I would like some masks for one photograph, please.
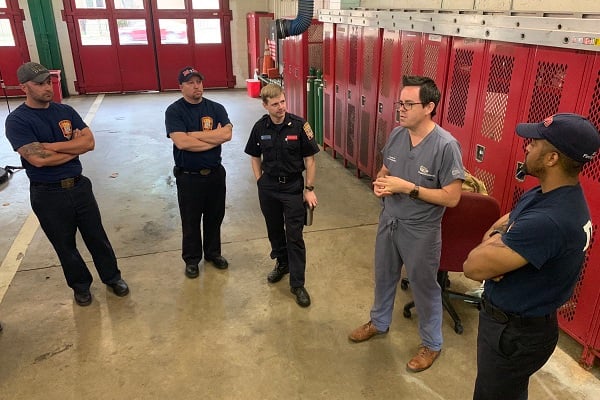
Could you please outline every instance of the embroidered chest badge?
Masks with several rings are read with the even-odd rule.
[[[58,124],[61,130],[63,135],[67,140],[71,140],[73,134],[72,125],[70,120],[61,120]]]
[[[213,130],[213,118],[206,116],[201,118],[202,130],[205,131],[209,130]]]

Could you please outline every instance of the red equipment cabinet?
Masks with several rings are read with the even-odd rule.
[[[265,48],[264,50],[265,41],[269,35],[269,27],[270,23],[274,18],[274,14],[272,13],[256,11],[247,14],[247,29],[248,51],[248,78],[252,78],[257,69],[259,74],[262,72],[262,65],[259,66],[258,59],[264,55]]]
[[[521,103],[515,106],[521,111],[517,118],[517,122],[539,122],[551,115],[562,112],[576,112],[576,106],[580,97],[580,92],[582,85],[581,77],[585,75],[589,55],[585,52],[553,48],[537,47],[532,50],[527,67],[528,73],[523,91],[521,95],[522,99]],[[525,156],[525,149],[529,141],[519,137],[515,134],[513,149],[507,172],[507,182],[505,191],[502,197],[502,210],[506,212],[510,211],[524,192],[538,184],[538,180],[528,176],[523,182],[515,178],[515,173],[524,160]]]
[[[347,101],[347,93],[349,69],[348,54],[349,25],[337,24],[335,36],[335,57],[336,61],[335,66],[335,88],[334,86],[335,99],[334,114],[335,112],[334,125],[334,138],[333,143],[335,152],[343,156],[344,160],[344,166],[348,166],[345,158],[346,140],[347,109],[346,105]]]
[[[357,157],[357,174],[360,176],[361,171],[374,178],[376,175],[372,174],[373,166],[373,157],[376,126],[378,90],[382,39],[382,30],[374,27],[364,27],[362,30],[362,37],[360,49],[359,68],[360,85],[359,113],[357,137],[358,146]]]
[[[479,84],[482,74],[484,54],[487,48],[487,41],[479,39],[455,38],[453,39],[448,71],[448,79],[443,97],[443,113],[441,121],[441,126],[452,134],[461,144],[463,155],[463,162],[469,168],[465,151],[471,147],[471,138],[473,130],[473,125],[478,103]]]
[[[397,95],[400,84],[402,72],[401,67],[401,32],[394,30],[385,30],[383,33],[381,54],[376,121],[376,127],[373,150],[373,162],[371,176],[375,177],[381,168],[383,160],[381,152],[388,139],[390,131],[398,124],[394,122],[395,109],[394,104],[397,100]]]
[[[336,63],[335,54],[335,25],[332,23],[324,23],[323,26],[323,99],[323,140],[324,150],[328,147],[333,149],[334,145],[333,135],[334,129],[334,115],[335,95],[334,91],[335,87],[335,67]],[[333,150],[333,156],[335,159],[335,150]]]
[[[499,42],[490,42],[484,58],[480,91],[476,96],[479,100],[473,127],[473,138],[470,148],[462,148],[467,167],[471,173],[484,182],[488,193],[501,201],[506,189],[507,175],[514,176],[515,171],[507,167],[506,161],[511,158],[514,143],[516,138],[515,127],[520,116],[520,103],[524,89],[528,60],[534,48],[530,46]]]
[[[284,81],[288,111],[303,118],[307,118],[306,107],[307,94],[306,85],[306,79],[309,73],[311,67],[317,69],[322,70],[322,62],[323,24],[317,20],[312,20],[311,24],[304,33],[284,39],[283,57],[284,69]]]
[[[580,175],[580,182],[584,190],[590,211],[593,228],[591,242],[583,269],[573,295],[567,303],[559,309],[558,316],[559,326],[572,337],[583,345],[583,351],[579,362],[586,368],[591,368],[594,362],[595,357],[600,357],[600,292],[597,287],[600,280],[600,246],[597,241],[600,230],[600,159],[597,158],[591,162],[586,164]],[[582,79],[582,87],[576,112],[587,117],[600,130],[600,55],[589,55],[585,64],[585,70],[590,73]],[[564,88],[568,90],[568,85]]]

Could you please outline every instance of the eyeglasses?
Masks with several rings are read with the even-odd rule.
[[[413,106],[417,104],[421,104],[422,105],[427,103],[417,102],[409,102],[397,101],[399,102],[395,102],[394,104],[396,108],[402,108],[406,111],[412,110]]]

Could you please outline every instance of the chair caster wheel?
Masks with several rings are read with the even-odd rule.
[[[400,285],[401,289],[405,291],[406,290],[408,289],[409,281],[405,278],[401,280],[401,284]]]
[[[463,328],[462,324],[458,323],[456,323],[454,329],[457,334],[462,334],[463,332]]]

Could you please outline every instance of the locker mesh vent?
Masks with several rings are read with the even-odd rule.
[[[486,95],[482,125],[482,136],[488,138],[497,142],[501,141],[508,102],[510,86],[514,64],[514,57],[495,55],[491,59],[490,73]]]
[[[468,101],[468,95],[470,83],[471,71],[473,56],[473,51],[457,49],[453,69],[452,86],[450,92],[448,115],[448,121],[456,126],[463,127],[466,115],[466,109]]]
[[[413,67],[413,62],[415,55],[415,47],[416,43],[413,41],[403,41],[402,44],[402,75],[412,75]]]
[[[596,127],[596,128],[600,130],[600,68],[597,74],[594,90],[592,97],[590,106],[587,117]],[[598,156],[593,161],[585,164],[581,174],[591,180],[597,183],[600,182],[600,160]]]
[[[590,280],[586,278],[588,263],[594,250],[595,234],[599,226],[594,223],[592,232],[593,232],[590,242],[578,280],[575,286],[573,294],[569,300],[562,306],[558,310],[558,315],[567,321],[571,322],[575,318],[577,307],[581,293],[583,282]]]
[[[331,38],[329,37],[325,37],[323,43],[323,70],[322,68],[323,75],[329,75],[334,71],[330,71],[331,61],[331,54],[330,56],[331,48]]]
[[[344,41],[345,35],[338,34],[336,39],[335,50],[336,51],[335,56],[335,60],[346,60],[347,56],[346,53],[346,49],[347,45]],[[336,81],[341,81],[346,74],[344,72],[346,67],[344,62],[335,62],[335,77]]]
[[[352,104],[347,104],[347,122],[346,149],[346,153],[350,159],[354,157],[355,130],[356,112],[356,107]]]
[[[438,56],[439,51],[439,47],[434,45],[426,45],[425,49],[424,60],[424,69],[423,74],[431,79],[436,80],[437,76]]]
[[[312,67],[316,69],[322,70],[323,51],[323,47],[321,43],[313,43],[308,45],[308,67]]]
[[[380,85],[379,87],[381,96],[388,99],[390,98],[390,90],[392,86],[392,80],[393,56],[394,40],[391,38],[384,38],[382,47],[381,66]]]
[[[488,195],[494,195],[494,191],[495,175],[485,170],[478,168],[477,168],[473,171],[473,175],[479,179],[484,183],[486,191],[487,191]]]
[[[513,193],[511,204],[510,203],[509,210],[515,209],[514,208],[515,206],[518,201],[522,195],[523,195],[524,191],[523,189],[519,187],[515,187]]]
[[[358,52],[358,35],[354,32],[350,33],[349,50],[349,78],[348,80],[351,85],[356,85],[357,80],[357,74]]]
[[[360,123],[360,130],[359,135],[360,139],[359,150],[360,165],[364,167],[368,167],[369,153],[369,148],[370,118],[371,116],[369,112],[361,112]],[[368,175],[372,174],[369,170]]]
[[[369,36],[363,38],[364,47],[362,64],[363,66],[363,75],[361,79],[363,84],[363,88],[367,90],[367,91],[371,89],[372,83],[375,77],[372,76],[372,72],[373,70],[372,66],[376,65],[375,56],[375,44],[373,36],[369,35]]]
[[[374,163],[375,167],[374,172],[374,176],[380,170],[383,164],[383,157],[381,152],[386,143],[387,139],[387,135],[389,130],[388,125],[388,121],[382,118],[379,118],[377,123],[377,127],[375,147],[375,158]]]
[[[568,64],[558,64],[546,62],[539,62],[536,75],[527,122],[539,122],[545,119],[545,118],[558,112],[558,108],[560,104],[564,81],[567,71]]]
[[[323,114],[324,118],[323,123],[323,136],[326,141],[331,145],[332,144],[331,139],[331,133],[329,129],[331,125],[331,117],[330,97],[329,93],[325,92],[323,93],[324,105]]]
[[[322,42],[323,40],[323,24],[311,24],[308,29],[307,31],[308,35],[308,41],[311,42]]]
[[[334,134],[334,146],[339,148],[343,150],[342,145],[342,139],[343,119],[342,121],[343,116],[342,109],[343,111],[344,104],[340,99],[336,97],[335,104],[335,111]]]

